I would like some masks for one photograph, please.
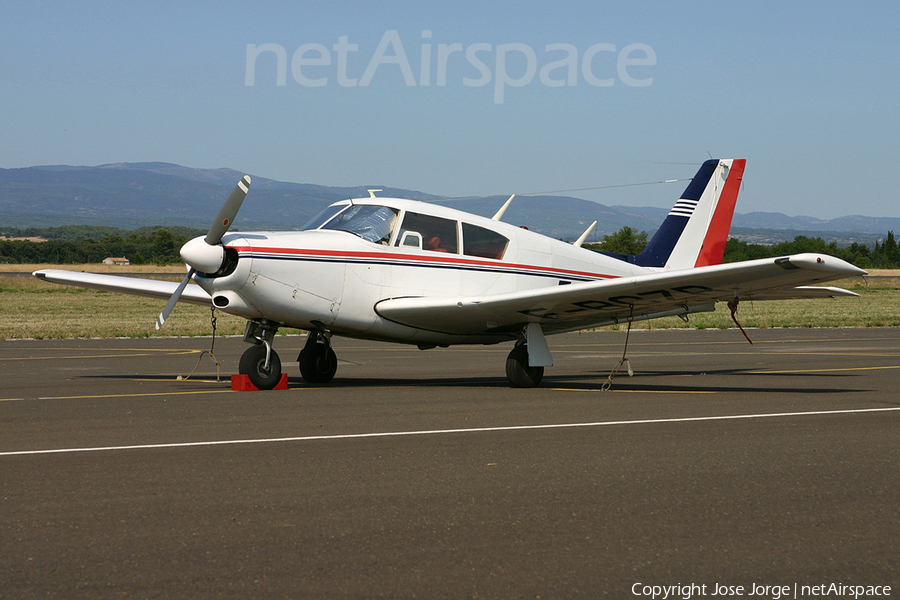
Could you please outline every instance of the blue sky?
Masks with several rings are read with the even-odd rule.
[[[894,173],[900,160],[898,101],[900,97],[900,5],[894,2],[527,2],[356,2],[315,0],[303,2],[18,2],[4,7],[4,34],[0,40],[0,168],[50,164],[94,165],[115,162],[162,161],[207,168],[228,167],[263,177],[327,185],[386,185],[455,196],[540,192],[691,177],[698,163],[711,156],[748,158],[738,212],[771,211],[828,218],[844,215],[900,216]],[[681,192],[681,183],[579,192],[570,194],[608,204],[669,207]],[[277,52],[263,51],[253,59],[252,85],[248,85],[248,57],[265,44],[285,50],[285,85],[278,85]]]

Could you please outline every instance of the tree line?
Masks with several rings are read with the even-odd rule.
[[[876,241],[874,248],[856,242],[844,247],[838,247],[836,242],[826,242],[820,237],[812,238],[798,235],[793,241],[770,245],[751,244],[732,238],[727,241],[723,262],[735,262],[760,258],[768,258],[808,252],[835,256],[863,269],[893,269],[900,268],[900,248],[895,240],[893,232],[889,231],[882,241]]]
[[[795,236],[794,240],[771,245],[755,244],[741,241],[736,238],[731,238],[727,241],[723,261],[727,263],[805,253],[816,253],[835,256],[863,269],[893,269],[900,268],[900,249],[892,231],[889,231],[883,240],[875,243],[874,248],[855,242],[848,246],[839,247],[835,241],[827,242],[820,237]],[[648,234],[644,231],[639,232],[631,227],[626,226],[618,231],[603,237],[601,243],[584,245],[591,250],[633,255],[642,252],[648,242]]]
[[[182,245],[191,238],[202,235],[203,231],[180,227],[168,229],[160,227],[152,227],[131,231],[119,230],[115,228],[82,226],[67,226],[47,229],[1,229],[0,235],[9,238],[36,237],[44,238],[48,241],[34,241],[22,239],[0,239],[0,264],[82,264],[99,263],[109,257],[125,257],[133,264],[151,264],[162,265],[182,263],[179,252]]]
[[[201,230],[181,227],[168,228],[150,227],[130,231],[107,227],[77,226],[64,226],[44,229],[22,229],[0,228],[0,236],[15,237],[40,237],[48,240],[40,242],[18,239],[0,239],[0,264],[82,264],[99,263],[109,257],[126,257],[134,264],[153,264],[162,265],[182,263],[178,250],[187,240],[205,233]],[[863,269],[900,269],[900,248],[891,230],[884,239],[871,248],[864,244],[856,243],[840,248],[835,241],[827,242],[820,237],[798,236],[792,241],[770,245],[754,244],[732,238],[727,241],[723,262],[734,262],[809,252],[835,256]],[[584,245],[591,250],[626,254],[639,254],[646,246],[649,234],[626,226],[618,231],[603,237],[601,243]]]

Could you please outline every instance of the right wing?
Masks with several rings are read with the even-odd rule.
[[[37,278],[54,283],[149,297],[167,301],[179,286],[179,282],[163,281],[120,276],[68,271],[64,270],[45,269],[36,271],[32,274]],[[211,298],[207,292],[195,284],[187,286],[178,301],[205,306],[211,306]]]
[[[557,333],[624,322],[714,310],[715,302],[854,296],[858,294],[838,288],[812,287],[807,285],[867,274],[863,270],[835,257],[812,254],[802,254],[774,259],[765,259],[624,277],[606,280],[540,288],[496,295],[461,297],[410,297],[385,299],[376,304],[375,311],[384,318],[410,327],[451,334],[519,333],[527,323],[539,323],[544,333]]]

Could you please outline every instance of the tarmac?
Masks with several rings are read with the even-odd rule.
[[[279,335],[275,346],[290,377],[288,391],[232,392],[229,380],[246,345],[238,338],[215,339],[213,362],[210,338],[0,341],[0,598],[649,598],[669,586],[670,597],[749,596],[756,586],[788,586],[790,591],[756,588],[755,598],[817,597],[813,585],[891,586],[888,596],[900,595],[900,395],[900,328],[748,330],[753,346],[737,330],[632,330],[626,353],[635,376],[622,366],[607,392],[601,389],[624,351],[625,332],[602,331],[550,337],[554,362],[538,389],[509,388],[503,370],[510,344],[432,350],[335,338],[339,368],[333,383],[315,386],[302,382],[295,361],[305,338]]]

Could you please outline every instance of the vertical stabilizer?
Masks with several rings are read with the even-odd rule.
[[[746,160],[742,159],[715,159],[704,162],[644,251],[628,260],[640,266],[673,270],[718,264],[722,261]]]

